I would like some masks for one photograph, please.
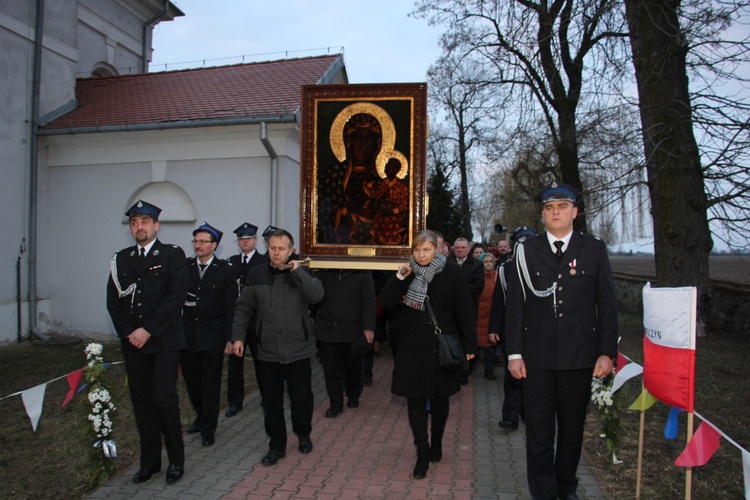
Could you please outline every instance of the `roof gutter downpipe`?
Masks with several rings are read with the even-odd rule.
[[[260,139],[271,159],[271,191],[270,214],[270,224],[276,227],[277,221],[278,179],[278,156],[268,138],[268,129],[266,121],[260,123]]]
[[[148,41],[148,32],[152,25],[158,21],[162,16],[168,12],[169,4],[169,0],[165,0],[164,6],[162,10],[144,23],[143,28],[142,53],[142,73],[148,73],[148,50],[149,46]]]
[[[44,15],[44,0],[37,0],[34,53],[31,116],[30,155],[29,206],[28,282],[29,286],[28,296],[29,330],[32,335],[42,340],[47,340],[47,336],[40,331],[37,326],[37,219],[38,181],[38,132],[40,117],[40,96]]]

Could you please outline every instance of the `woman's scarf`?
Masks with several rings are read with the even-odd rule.
[[[446,262],[446,257],[441,254],[437,254],[427,266],[422,266],[417,263],[412,255],[410,259],[410,264],[415,278],[411,283],[403,300],[406,305],[417,310],[424,310],[427,293],[428,284],[431,282],[435,275],[442,271]]]

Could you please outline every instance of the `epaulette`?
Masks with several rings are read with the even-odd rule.
[[[579,233],[582,237],[586,237],[591,238],[597,241],[605,243],[602,239],[595,235],[588,233],[581,232]]]

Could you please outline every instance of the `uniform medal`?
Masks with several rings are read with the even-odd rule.
[[[575,276],[577,272],[575,268],[576,264],[576,259],[575,259],[569,264],[570,266],[570,271],[569,271],[572,276]]]

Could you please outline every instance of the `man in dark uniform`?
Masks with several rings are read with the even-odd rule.
[[[240,293],[246,282],[249,270],[254,267],[268,262],[268,256],[260,253],[256,250],[258,226],[245,222],[234,230],[241,253],[231,256],[228,260],[235,267],[238,293]],[[232,417],[242,410],[245,395],[244,382],[244,357],[238,357],[233,354],[231,342],[227,342],[225,351],[228,355],[227,366],[227,393],[228,407],[225,413],[225,417]],[[247,344],[255,366],[257,353],[257,339],[255,333],[255,318],[252,318],[249,324],[247,336]],[[256,380],[259,386],[258,373],[256,365]]]
[[[178,396],[176,390],[180,352],[185,346],[181,313],[187,292],[187,273],[185,253],[178,246],[162,244],[156,237],[159,227],[158,217],[162,209],[139,199],[126,213],[129,218],[130,231],[137,244],[118,252],[112,258],[107,293],[107,307],[121,344],[141,444],[140,467],[132,480],[137,483],[144,482],[161,469],[161,438],[163,434],[169,462],[166,479],[170,483],[179,480],[184,472],[184,447],[181,427]]]
[[[565,184],[553,182],[537,199],[542,203],[542,216],[546,232],[517,246],[513,264],[506,274],[508,285],[505,325],[509,371],[516,378],[523,379],[523,398],[527,435],[527,469],[530,492],[535,499],[578,499],[576,472],[581,452],[586,411],[590,397],[592,377],[605,377],[611,373],[617,350],[617,307],[614,283],[605,243],[591,235],[573,232],[573,222],[577,214],[578,190]]]
[[[238,293],[234,270],[232,264],[216,257],[214,253],[224,233],[205,222],[194,231],[192,243],[196,257],[187,258],[188,276],[188,294],[184,304],[183,315],[186,348],[181,357],[182,373],[186,383],[191,403],[196,412],[195,422],[188,428],[188,434],[201,432],[203,446],[210,446],[214,444],[219,412],[223,359],[226,346],[230,344],[233,315]]]
[[[518,430],[519,418],[523,416],[522,397],[522,381],[513,377],[508,370],[507,361],[507,353],[505,335],[503,336],[505,315],[507,284],[506,273],[516,269],[509,263],[513,260],[506,258],[503,264],[498,267],[498,274],[493,293],[489,324],[489,337],[490,343],[500,347],[501,355],[505,362],[503,382],[504,395],[502,410],[502,418],[498,424],[500,428],[509,431]],[[511,240],[517,244],[522,242],[531,237],[537,236],[536,232],[524,225],[517,228],[511,232]]]

